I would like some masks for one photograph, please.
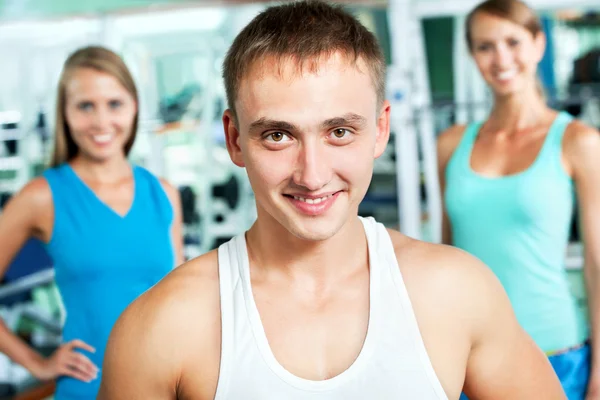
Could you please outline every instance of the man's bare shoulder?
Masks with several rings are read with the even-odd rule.
[[[438,276],[445,279],[458,279],[462,281],[474,276],[474,279],[489,279],[490,272],[481,261],[469,254],[455,247],[447,245],[431,243],[413,239],[395,230],[388,229],[400,268],[403,275],[418,275],[430,279]]]
[[[446,315],[460,317],[485,314],[495,301],[498,296],[504,296],[503,290],[496,278],[488,267],[475,257],[457,248],[447,245],[430,243],[410,238],[395,230],[388,230],[394,247],[398,264],[408,291],[414,303],[417,302],[428,310],[442,306]]]
[[[182,395],[194,387],[195,398],[209,398],[214,392],[217,379],[220,354],[220,302],[217,251],[212,251],[180,266],[133,302],[125,311],[114,326],[108,344],[104,362],[104,368],[100,398],[120,399],[149,398],[145,395],[151,392],[154,397],[162,394],[169,399],[174,392]]]
[[[216,249],[183,264],[174,270],[152,288],[142,295],[128,307],[122,318],[123,320],[133,319],[144,325],[148,324],[169,327],[189,326],[207,318],[212,319],[220,315],[218,260]]]

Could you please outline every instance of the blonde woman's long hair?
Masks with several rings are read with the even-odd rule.
[[[50,163],[50,167],[55,167],[71,160],[78,154],[78,148],[72,137],[65,115],[67,95],[66,90],[67,85],[72,78],[73,73],[80,68],[88,68],[111,75],[126,89],[138,105],[138,93],[133,78],[121,57],[109,49],[98,46],[89,46],[77,50],[69,56],[65,63],[59,80],[56,107],[56,115],[54,148]],[[139,114],[136,110],[131,134],[124,146],[124,154],[128,155],[135,141],[138,124]]]

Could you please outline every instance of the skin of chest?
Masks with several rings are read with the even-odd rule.
[[[509,138],[501,135],[487,134],[480,135],[475,142],[471,153],[470,162],[471,168],[476,172],[488,176],[502,176],[515,174],[526,170],[533,164],[541,152],[547,135],[542,130],[537,132],[532,132],[526,136],[522,136],[514,138]]]

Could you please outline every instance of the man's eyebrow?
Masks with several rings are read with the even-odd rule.
[[[264,130],[277,130],[294,131],[298,130],[296,126],[288,122],[269,119],[263,117],[251,123],[249,127],[249,131]]]
[[[322,130],[330,129],[335,127],[351,125],[355,126],[357,125],[360,127],[366,125],[367,119],[360,115],[353,113],[348,113],[340,117],[336,117],[329,119],[325,120],[321,125]]]
[[[363,127],[368,120],[364,117],[355,113],[348,113],[342,116],[330,118],[322,122],[320,126],[322,130],[325,130],[340,126],[349,126],[347,125]],[[295,131],[299,131],[299,128],[289,122],[270,119],[263,117],[249,124],[249,132],[258,131],[274,130]]]

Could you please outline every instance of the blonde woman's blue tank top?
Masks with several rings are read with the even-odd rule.
[[[158,179],[145,169],[134,165],[133,172],[135,185],[133,202],[129,212],[122,217],[101,201],[89,187],[79,178],[68,164],[45,171],[43,175],[50,185],[55,215],[52,237],[46,248],[54,263],[56,283],[59,289],[67,315],[63,331],[63,341],[82,340],[95,348],[95,353],[80,351],[101,369],[106,345],[112,327],[124,309],[141,294],[152,286],[173,269],[175,260],[170,230],[173,218],[173,211],[169,200]],[[97,379],[89,383],[66,377],[59,379],[54,399],[59,400],[93,399],[97,397],[101,376],[101,371]]]

